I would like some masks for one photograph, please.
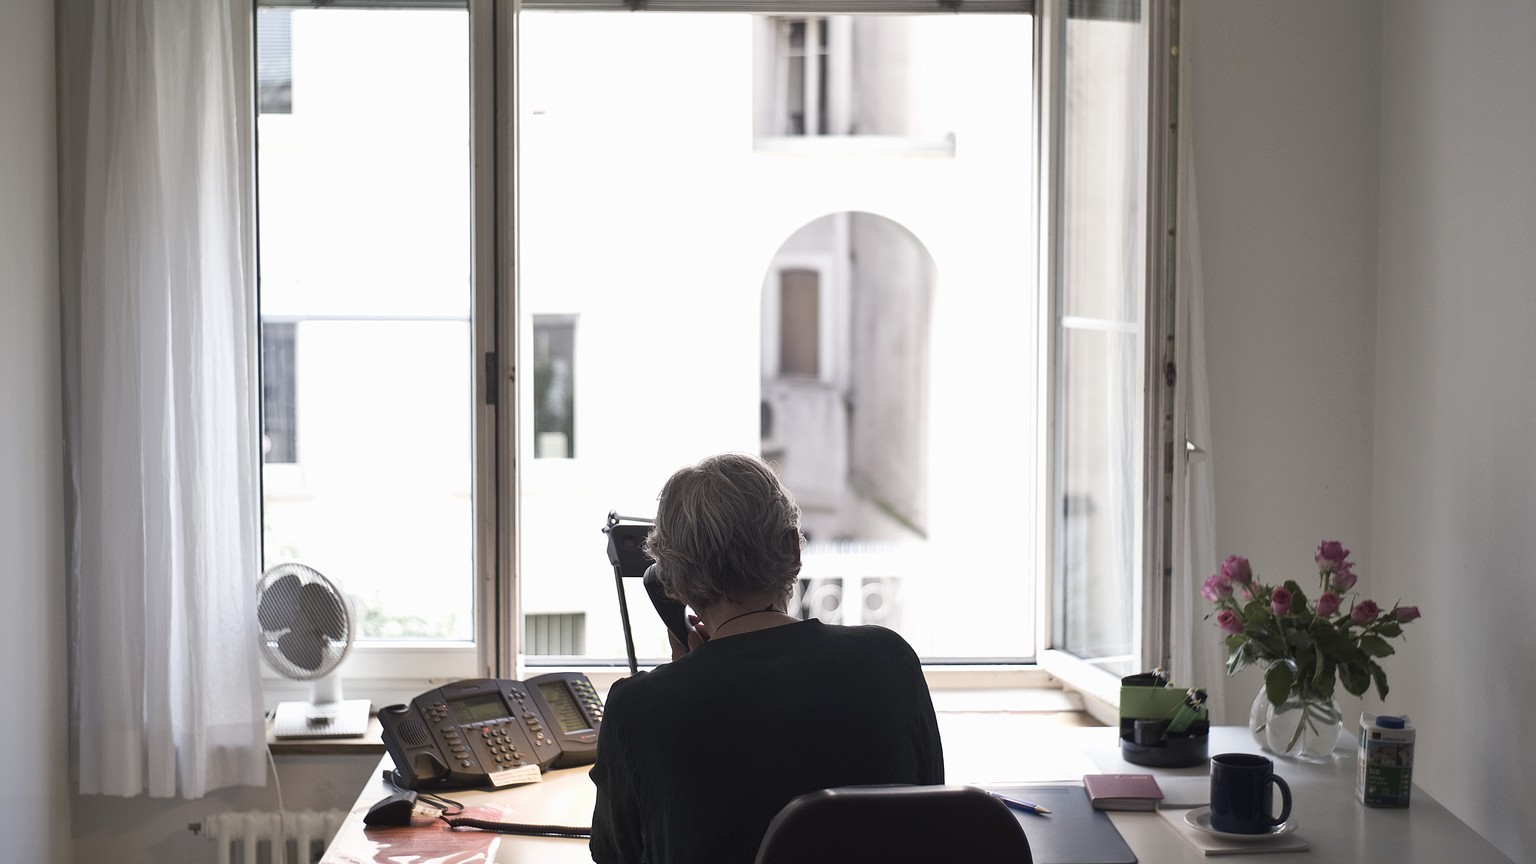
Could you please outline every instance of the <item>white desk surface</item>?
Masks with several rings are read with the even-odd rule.
[[[1353,743],[1344,735],[1332,761],[1311,764],[1277,759],[1276,771],[1292,785],[1297,835],[1309,841],[1311,851],[1221,856],[1234,864],[1440,864],[1512,864],[1511,860],[1416,786],[1407,809],[1367,808],[1354,798],[1355,759]],[[1007,714],[940,714],[949,783],[1079,782],[1084,773],[1152,773],[1183,789],[1192,783],[1172,779],[1206,777],[1209,768],[1158,769],[1122,761],[1114,728],[1099,727],[1054,729],[1023,736]],[[596,791],[583,767],[547,773],[541,783],[489,792],[467,791],[445,793],[469,806],[493,804],[505,811],[504,821],[589,826]],[[1154,812],[1114,812],[1110,817],[1142,864],[1204,861],[1205,857]],[[357,864],[398,860],[399,851],[368,840],[361,819],[372,804],[389,794],[378,773],[362,792],[321,864]],[[590,862],[586,840],[498,836],[488,859],[503,864]],[[1210,752],[1261,752],[1244,727],[1213,728]],[[386,754],[380,768],[392,765]]]

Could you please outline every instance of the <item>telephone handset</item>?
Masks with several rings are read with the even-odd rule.
[[[689,645],[688,638],[692,628],[688,625],[685,605],[667,595],[660,581],[657,565],[653,563],[646,568],[643,578],[643,584],[658,615],[685,648]]]
[[[518,770],[536,765],[541,771],[593,763],[604,706],[586,675],[570,672],[544,674],[522,681],[507,679],[466,679],[424,692],[407,703],[387,706],[378,712],[384,745],[396,765],[396,784],[409,789],[454,789],[508,785]]]

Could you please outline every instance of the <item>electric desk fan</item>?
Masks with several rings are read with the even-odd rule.
[[[354,638],[350,603],[333,582],[312,567],[292,562],[277,565],[265,571],[257,587],[257,612],[260,634],[259,644],[264,660],[275,672],[291,680],[312,682],[309,702],[288,701],[278,704],[273,722],[274,738],[319,738],[360,737],[366,734],[371,704],[369,700],[343,700],[337,668],[349,654]]]

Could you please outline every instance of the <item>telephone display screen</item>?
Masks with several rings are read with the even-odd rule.
[[[467,724],[500,718],[509,716],[504,702],[499,694],[491,693],[452,702],[452,710],[455,721],[460,724]]]
[[[555,714],[555,720],[561,731],[567,733],[591,728],[588,722],[563,682],[553,681],[539,684],[540,692],[553,710]]]

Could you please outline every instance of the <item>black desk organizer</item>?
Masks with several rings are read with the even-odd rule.
[[[1166,733],[1166,720],[1138,720],[1122,717],[1120,724],[1120,742],[1122,757],[1125,761],[1135,764],[1156,767],[1188,767],[1201,764],[1209,758],[1209,720],[1198,720],[1193,722],[1185,733]]]
[[[1124,677],[1121,683],[1120,718],[1120,745],[1123,759],[1134,764],[1159,767],[1187,767],[1202,764],[1209,756],[1209,720],[1205,705],[1205,690],[1170,687],[1167,673],[1160,669]]]

